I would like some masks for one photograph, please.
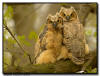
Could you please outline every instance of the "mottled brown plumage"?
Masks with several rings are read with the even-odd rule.
[[[74,63],[80,65],[78,64],[83,64],[85,59],[85,55],[89,54],[89,49],[88,44],[86,44],[85,36],[83,26],[80,22],[77,14],[74,8],[73,7],[69,8],[66,8],[62,7],[58,13],[54,16],[49,15],[47,18],[47,22],[43,31],[39,36],[38,40],[35,47],[35,59],[37,60],[35,60],[37,64],[48,63],[53,63],[58,60],[63,59],[67,59],[67,58],[71,59]]]
[[[86,51],[89,51],[88,46],[86,43],[84,33],[83,27],[78,18],[78,16],[74,8],[72,7],[67,9],[63,7],[62,7],[59,13],[59,16],[62,17],[63,21],[63,34],[64,38],[63,39],[63,43],[66,47],[67,48],[69,53],[69,57],[74,63],[79,64],[83,64],[84,62],[84,60],[85,54],[89,53]]]
[[[36,58],[36,63],[39,64],[46,63],[50,63],[51,62],[52,63],[56,61],[58,59],[59,61],[59,58],[63,57],[66,58],[67,58],[67,53],[66,49],[62,44],[62,38],[63,40],[62,35],[62,18],[58,17],[58,14],[57,14],[54,16],[49,15],[47,19],[47,25],[46,23],[47,30],[44,35],[44,36],[40,34],[39,38],[38,42],[39,40],[39,47],[35,50],[38,51],[37,56],[35,56]],[[62,56],[61,56],[58,58],[59,54],[60,56],[61,50],[64,50],[62,52]],[[45,46],[45,50],[44,48]],[[37,45],[36,46],[37,48]]]

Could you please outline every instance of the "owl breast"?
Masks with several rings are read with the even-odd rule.
[[[71,47],[69,49],[70,51],[73,55],[74,56],[78,58],[84,57],[85,54],[84,49],[85,51],[85,46],[83,42],[82,42],[77,39],[73,39],[70,44],[69,46]]]
[[[64,33],[63,37],[64,36],[63,42],[69,51],[70,52],[71,52],[74,57],[79,58],[84,57],[85,53],[84,55],[85,46],[84,39],[84,34],[82,29],[84,28],[81,28],[81,25],[77,23],[70,23],[66,22],[65,24],[64,22],[63,35]]]

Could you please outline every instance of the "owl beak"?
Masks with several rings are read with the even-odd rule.
[[[69,20],[70,20],[70,16],[66,16],[66,19]]]
[[[55,29],[57,25],[57,22],[54,22],[53,25]]]

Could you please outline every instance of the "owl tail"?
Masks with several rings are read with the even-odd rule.
[[[78,58],[74,56],[69,56],[69,57],[72,61],[74,63],[78,65],[84,64],[84,58],[82,57],[83,58]]]

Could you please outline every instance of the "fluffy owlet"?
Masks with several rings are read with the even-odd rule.
[[[83,64],[84,63],[84,59],[85,55],[89,53],[88,45],[86,44],[83,27],[78,18],[78,16],[74,8],[72,7],[67,9],[63,7],[62,7],[59,13],[59,15],[63,20],[63,43],[66,47],[66,49],[67,49],[69,53],[69,57],[74,63],[79,64]]]
[[[47,30],[46,30],[45,34],[40,34],[40,36],[38,37],[40,37],[37,43],[38,43],[38,47],[36,44],[36,48],[38,49],[35,50],[37,54],[35,56],[37,55],[36,59],[36,63],[39,64],[46,63],[50,63],[51,62],[52,63],[56,61],[58,56],[59,56],[60,53],[62,49],[65,50],[66,50],[62,45],[62,38],[63,40],[62,35],[62,18],[58,17],[57,13],[55,16],[48,15],[50,16],[47,17],[47,21],[46,26]],[[63,52],[68,53],[66,51]],[[65,55],[64,57],[66,57]],[[42,36],[43,35],[45,36]]]

